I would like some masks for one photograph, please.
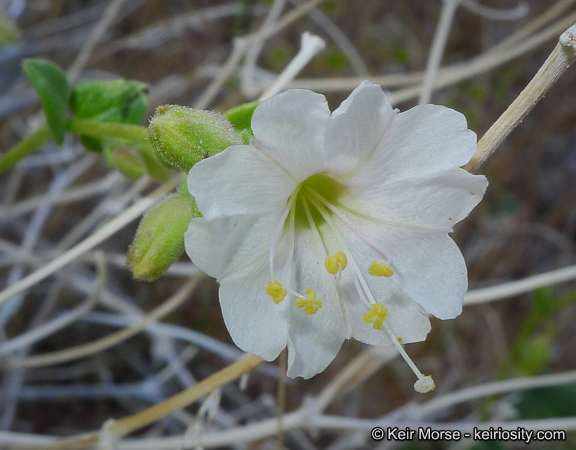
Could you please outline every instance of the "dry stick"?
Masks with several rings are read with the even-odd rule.
[[[464,168],[473,174],[480,167],[510,133],[532,109],[545,94],[548,90],[576,59],[576,25],[573,25],[560,36],[558,44],[535,76],[515,100],[478,142],[477,151],[468,164]]]
[[[101,339],[85,344],[59,351],[33,356],[15,361],[3,363],[0,363],[0,370],[10,370],[24,368],[31,368],[52,365],[84,357],[98,352],[111,347],[121,341],[123,341],[142,331],[148,324],[165,316],[173,311],[189,298],[189,294],[194,290],[203,277],[200,272],[182,287],[168,300],[158,307],[147,314],[137,323],[130,327],[111,334]]]
[[[319,4],[322,0],[310,0],[284,16],[274,27],[262,29],[255,33],[243,38],[239,38],[235,39],[233,52],[225,64],[220,71],[220,75],[212,82],[198,101],[194,105],[194,109],[203,109],[207,107],[220,90],[228,78],[234,71],[252,43],[259,40],[264,40],[280,31],[303,15],[311,9]]]
[[[161,198],[175,188],[181,181],[182,176],[178,175],[162,185],[146,197],[137,202],[121,214],[113,219],[83,241],[78,244],[62,255],[29,275],[18,282],[10,286],[0,293],[0,305],[4,303],[14,296],[27,289],[44,279],[97,245],[115,233],[123,227],[138,217]]]
[[[107,8],[103,16],[96,26],[93,29],[88,41],[77,56],[70,67],[67,72],[68,78],[71,82],[76,79],[80,71],[85,65],[94,49],[104,34],[106,30],[117,16],[120,9],[125,1],[126,0],[114,0]]]
[[[235,380],[246,373],[250,373],[264,362],[262,358],[253,354],[245,354],[236,362],[207,378],[201,382],[161,403],[138,413],[108,424],[106,432],[112,442],[125,436],[136,430],[148,425],[189,405],[213,391]],[[39,449],[75,449],[92,448],[98,441],[99,433],[90,433],[78,437],[64,440],[52,445],[38,446]]]

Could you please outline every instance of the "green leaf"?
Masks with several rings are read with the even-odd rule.
[[[73,90],[70,99],[70,107],[76,118],[102,122],[110,122],[130,124],[139,124],[143,119],[147,109],[148,93],[147,85],[139,82],[120,79],[111,81],[90,81],[77,84]]]
[[[565,385],[563,386],[556,386],[546,387],[528,390],[523,393],[521,400],[517,405],[517,409],[520,411],[522,418],[531,419],[540,419],[554,417],[567,417],[576,416],[576,388],[573,386]]]
[[[555,309],[555,291],[553,287],[543,287],[535,290],[533,294],[534,298],[534,302],[535,310],[539,317],[550,317]]]
[[[40,59],[29,59],[24,62],[23,69],[33,84],[40,98],[46,117],[47,122],[53,136],[54,141],[59,145],[63,142],[66,130],[66,116],[68,96],[68,83],[65,73],[56,65],[46,60]]]

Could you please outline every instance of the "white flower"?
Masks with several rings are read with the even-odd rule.
[[[448,235],[454,224],[466,217],[482,197],[487,185],[485,177],[472,175],[460,168],[469,161],[476,148],[476,135],[468,129],[463,115],[445,107],[424,104],[401,114],[392,109],[380,86],[365,81],[331,114],[324,96],[305,90],[290,90],[266,100],[255,111],[251,122],[255,138],[250,145],[234,146],[195,165],[189,175],[189,189],[204,217],[192,220],[185,236],[186,250],[193,262],[220,283],[220,301],[225,322],[236,345],[272,361],[288,345],[288,375],[308,378],[324,370],[338,352],[344,339],[353,338],[372,345],[396,345],[423,384],[434,386],[416,369],[399,344],[424,340],[430,329],[427,312],[441,319],[455,318],[461,311],[462,300],[467,288],[467,270],[459,249]]]

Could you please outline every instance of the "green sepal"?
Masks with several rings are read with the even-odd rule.
[[[55,64],[46,60],[40,59],[27,59],[23,65],[23,69],[35,88],[40,98],[41,102],[46,118],[47,123],[50,129],[55,143],[62,144],[66,130],[66,116],[69,90],[68,83],[65,73]]]
[[[260,103],[256,101],[254,102],[246,103],[235,107],[230,109],[223,114],[230,122],[238,132],[242,132],[242,131],[247,129],[251,129],[251,121],[253,113],[256,108]]]
[[[148,211],[141,221],[127,255],[127,263],[132,269],[135,278],[141,280],[152,281],[163,275],[170,265],[178,259],[184,250],[184,235],[192,218],[201,216],[193,197],[177,193],[168,197]]]
[[[144,83],[121,79],[109,81],[90,81],[79,83],[75,86],[71,94],[69,103],[72,111],[77,118],[93,121],[138,124],[142,121],[146,113],[148,100],[148,88]]]
[[[185,172],[189,171],[197,162],[214,155],[233,145],[242,143],[241,139],[227,119],[220,114],[212,111],[202,111],[176,105],[164,105],[157,108],[156,113],[149,123],[148,136],[150,142],[159,156],[169,167],[173,167]]]

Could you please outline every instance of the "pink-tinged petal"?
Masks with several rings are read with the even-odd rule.
[[[345,175],[355,170],[356,166],[368,163],[374,158],[373,153],[380,149],[384,138],[396,115],[380,86],[364,80],[351,94],[333,113],[329,121],[326,134],[324,150],[327,163],[327,172]]]
[[[269,157],[251,146],[232,146],[219,154],[197,163],[190,171],[188,177],[188,186],[189,190],[195,198],[199,209],[205,217],[209,219],[223,215],[248,214],[263,214],[284,209],[287,200],[297,184],[278,164]]]
[[[396,115],[392,125],[387,131],[379,151],[374,153],[372,161],[356,172],[351,183],[362,185],[364,181],[377,185],[398,180],[424,178],[438,172],[442,172],[449,168],[460,167],[468,162],[476,150],[476,134],[467,128],[466,118],[461,113],[445,107],[436,105],[421,105]]]
[[[330,113],[325,97],[310,91],[295,89],[279,94],[264,101],[255,110],[252,119],[252,128],[255,138],[254,145],[259,148],[282,166],[296,179],[301,181],[322,170],[325,164],[323,151],[325,130],[329,119]]]

